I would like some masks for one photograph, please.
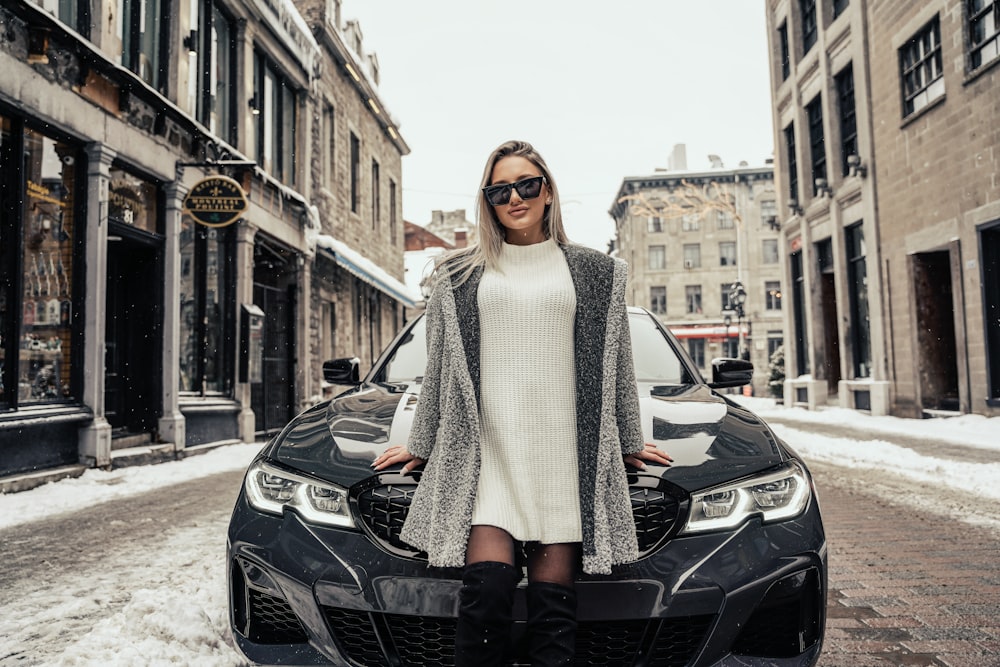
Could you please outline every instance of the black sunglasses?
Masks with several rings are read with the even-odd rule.
[[[488,202],[494,206],[500,206],[509,203],[511,198],[512,190],[516,190],[522,200],[533,199],[540,195],[542,184],[547,182],[544,176],[535,176],[518,181],[512,184],[501,184],[488,186],[483,188],[483,192]]]

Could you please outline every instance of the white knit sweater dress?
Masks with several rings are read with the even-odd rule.
[[[503,244],[498,271],[486,269],[477,293],[481,331],[481,416],[482,440],[481,468],[471,524],[497,526],[509,532],[515,539],[549,544],[582,541],[578,477],[574,351],[574,325],[576,298],[573,282],[562,250],[554,240],[527,246]]]

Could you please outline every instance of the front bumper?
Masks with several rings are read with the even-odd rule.
[[[827,578],[825,536],[814,499],[805,513],[793,520],[765,525],[754,519],[735,531],[674,538],[648,557],[618,568],[609,576],[581,576],[578,580],[578,664],[634,666],[812,665],[819,656],[824,628]],[[452,647],[461,570],[430,568],[422,561],[394,554],[374,544],[364,532],[307,525],[292,511],[278,517],[261,513],[249,506],[241,493],[231,521],[228,541],[231,623],[236,644],[251,661],[272,664],[328,664],[365,667],[453,664]],[[515,598],[515,643],[522,636],[525,610],[523,582]]]

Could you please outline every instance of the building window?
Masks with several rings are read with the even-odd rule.
[[[335,179],[336,173],[335,132],[335,108],[331,105],[326,105],[324,109],[323,118],[323,144],[322,148],[323,160],[325,167],[325,184],[328,189],[333,190],[336,183]]]
[[[667,313],[666,294],[666,286],[655,286],[650,288],[650,311],[655,314],[663,315]]]
[[[827,175],[826,168],[825,143],[823,124],[823,116],[821,100],[821,96],[817,95],[806,107],[807,118],[809,131],[813,195],[818,193],[817,180],[826,180]]]
[[[871,371],[870,327],[867,287],[866,251],[862,223],[857,223],[846,228],[846,257],[851,316],[851,329],[853,349],[854,373],[857,378],[870,377]]]
[[[840,123],[841,145],[841,157],[842,175],[847,177],[850,167],[848,159],[851,155],[858,155],[856,117],[853,74],[852,64],[848,64],[835,78],[835,82],[838,98],[838,106]]]
[[[735,266],[737,263],[736,248],[736,242],[719,242],[720,266]]]
[[[666,268],[665,253],[665,246],[661,245],[653,245],[648,247],[648,268],[651,270],[661,270]]]
[[[338,357],[336,342],[337,326],[337,316],[336,303],[328,301],[322,303],[322,328],[321,361],[331,360]]]
[[[733,283],[723,283],[720,288],[721,300],[721,311],[733,310],[733,306],[730,302],[730,291]]]
[[[231,342],[234,328],[232,308],[235,298],[235,274],[233,228],[212,228],[197,224],[189,215],[183,215],[181,223],[180,244],[181,266],[180,323],[180,391],[201,395],[231,394]]]
[[[686,307],[686,312],[689,314],[702,314],[702,293],[700,285],[689,285],[685,287]]]
[[[726,211],[717,211],[717,230],[730,230],[735,228],[735,223],[733,217],[729,215]]]
[[[739,350],[739,334],[737,329],[732,337],[726,337],[722,342],[722,357],[732,359],[740,357]]]
[[[939,17],[935,18],[911,38],[899,51],[899,57],[903,99],[903,114],[904,118],[927,106],[931,102],[944,95],[944,85],[940,36]]]
[[[760,200],[760,209],[761,223],[772,230],[776,230],[780,229],[780,223],[777,214],[777,203],[774,199]]]
[[[350,175],[350,185],[351,211],[358,214],[360,193],[360,139],[352,132],[350,136],[350,160],[351,164]]]
[[[796,344],[796,362],[795,375],[804,375],[810,373],[810,367],[808,353],[809,340],[806,325],[804,273],[803,268],[802,255],[801,250],[789,254],[793,292],[793,333]]]
[[[762,255],[761,264],[775,264],[779,263],[778,243],[776,239],[762,239]]]
[[[170,17],[160,0],[120,0],[118,16],[117,35],[122,42],[121,64],[136,74],[144,81],[163,93],[166,76],[166,68],[160,66],[166,59],[162,51],[164,46],[160,35],[169,34],[168,27],[162,20]]]
[[[784,135],[788,168],[788,181],[790,201],[797,203],[799,199],[798,192],[798,177],[794,125],[790,123],[783,131]]]
[[[799,0],[803,45],[803,55],[807,54],[817,40],[817,27],[816,4],[816,0]]]
[[[700,244],[683,244],[684,268],[699,268],[701,265],[700,248]]]
[[[77,268],[75,258],[80,256],[75,221],[79,206],[77,197],[83,161],[78,147],[57,140],[24,126],[20,121],[0,116],[0,201],[6,202],[0,221],[0,303],[0,406],[7,409],[44,403],[73,401],[78,391],[79,370],[74,367],[74,346],[79,339],[74,297]]]
[[[783,344],[783,333],[779,330],[776,331],[767,331],[767,349],[768,359],[771,359],[777,351]]]
[[[766,281],[764,285],[765,297],[765,309],[771,311],[781,311],[781,300],[782,296],[779,281]]]
[[[397,185],[391,178],[389,184],[389,214],[390,240],[392,244],[396,244],[398,239],[398,227],[397,204]]]
[[[689,213],[682,216],[682,231],[700,231],[700,214]]]
[[[988,63],[998,57],[998,42],[1000,42],[1000,0],[968,0],[967,6],[969,65],[971,70],[979,69],[984,63]]]
[[[255,83],[253,99],[256,124],[256,153],[257,161],[265,171],[286,184],[295,184],[296,132],[296,114],[297,94],[269,60],[262,54],[257,52],[254,61],[254,79]]]
[[[215,134],[230,143],[235,143],[236,131],[233,110],[233,82],[236,78],[234,67],[236,46],[234,22],[226,13],[213,3],[197,2],[192,4],[192,12],[197,15],[192,18],[192,25],[198,25],[198,29],[185,38],[185,43],[195,64],[196,73],[192,80],[195,85],[192,105],[198,120]]]
[[[705,340],[702,338],[691,338],[687,340],[687,346],[689,355],[694,363],[699,369],[705,367]]]
[[[63,23],[77,31],[86,38],[90,38],[89,0],[41,0],[36,3],[56,17]]]
[[[835,18],[842,14],[849,4],[849,0],[833,0],[833,17]]]
[[[980,264],[984,306],[986,311],[992,313],[1000,313],[1000,220],[982,229],[980,236],[981,258]],[[987,397],[994,406],[1000,402],[1000,376],[1000,317],[989,317],[985,323],[986,335]]]
[[[380,167],[378,162],[373,159],[371,166],[371,194],[372,216],[372,229],[378,229],[381,220],[380,177]]]
[[[663,231],[663,222],[661,216],[650,216],[648,219],[648,224],[647,231],[650,233],[658,233]]]
[[[788,37],[787,22],[783,22],[778,29],[780,53],[780,59],[781,77],[783,81],[789,77],[790,73],[790,54]]]

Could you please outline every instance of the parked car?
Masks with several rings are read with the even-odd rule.
[[[705,382],[677,340],[648,311],[630,308],[630,328],[645,436],[673,456],[674,465],[627,472],[641,556],[637,561],[614,568],[612,575],[582,575],[577,584],[579,603],[578,664],[615,666],[812,665],[818,659],[824,634],[827,581],[827,547],[815,490],[806,465],[761,419],[717,390],[749,384],[753,365],[738,359],[714,359],[711,382]],[[398,468],[375,473],[370,463],[387,445],[406,443],[426,362],[424,319],[417,318],[405,327],[361,380],[356,359],[337,360],[323,365],[328,382],[355,385],[338,396],[305,410],[268,443],[249,467],[228,528],[230,618],[236,644],[251,661],[272,664],[326,664],[364,666],[451,665],[461,570],[429,568],[424,556],[398,538],[421,472],[403,476]],[[515,645],[524,636],[524,581],[515,600]]]

